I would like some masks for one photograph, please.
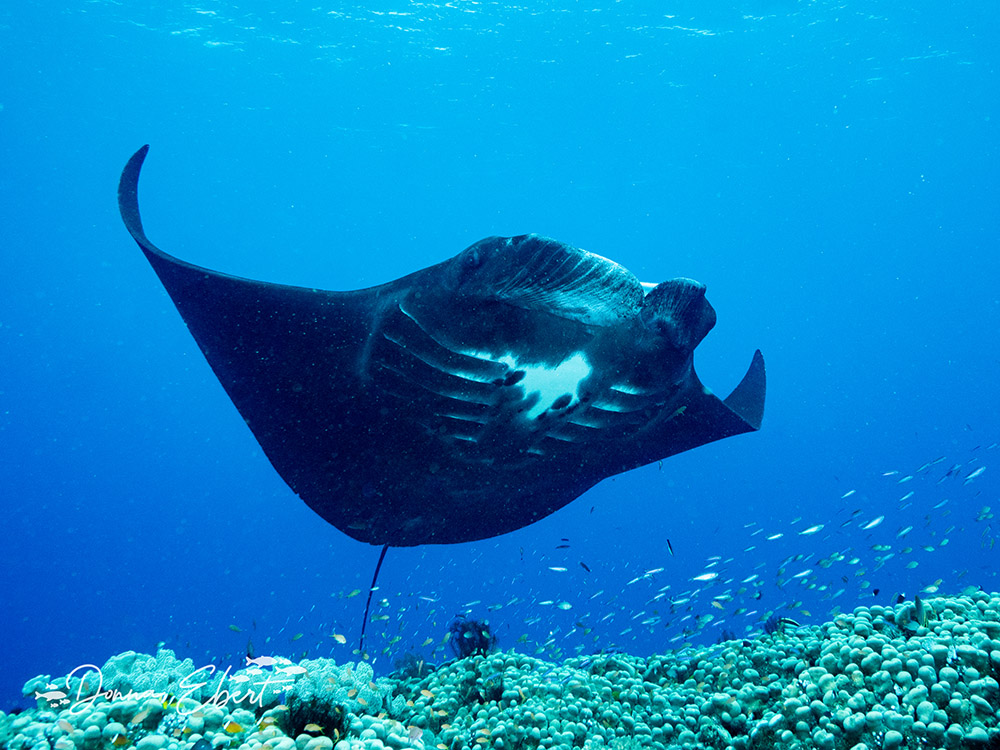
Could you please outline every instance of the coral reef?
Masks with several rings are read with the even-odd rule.
[[[47,698],[38,698],[39,707],[13,716],[0,715],[2,746],[13,750],[191,750],[231,748],[242,750],[467,750],[490,747],[500,750],[626,750],[675,747],[747,750],[776,747],[829,750],[920,748],[984,748],[1000,746],[1000,594],[979,593],[890,606],[861,607],[817,627],[790,624],[755,638],[642,658],[619,653],[577,657],[555,664],[511,651],[473,655],[447,663],[422,676],[373,679],[371,668],[364,663],[339,666],[327,659],[272,666],[291,681],[285,705],[207,704],[175,720],[183,705],[98,695],[88,703],[49,708]],[[61,682],[46,679],[25,685],[28,696]]]
[[[391,691],[391,685],[387,685],[387,678],[380,678],[381,686],[374,681],[374,673],[371,665],[365,662],[351,663],[339,666],[331,659],[303,660],[299,665],[305,668],[305,673],[289,690],[287,700],[301,702],[318,701],[325,705],[340,706],[350,713],[361,714],[365,713],[378,714],[383,708],[383,696]]]
[[[392,676],[398,680],[420,679],[426,676],[429,672],[435,670],[436,666],[427,662],[420,656],[413,652],[407,652],[402,656],[394,661],[394,669]]]

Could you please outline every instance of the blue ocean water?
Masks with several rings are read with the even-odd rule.
[[[287,3],[20,4],[0,11],[4,74],[0,92],[0,500],[3,504],[0,631],[0,707],[25,706],[19,687],[36,673],[58,674],[129,649],[151,652],[161,643],[199,664],[241,664],[251,639],[256,653],[351,659],[377,549],[352,541],[314,515],[278,478],[208,367],[148,264],[120,224],[115,197],[118,172],[136,147],[151,143],[141,191],[146,231],[159,246],[186,260],[248,278],[343,290],[381,283],[449,257],[483,236],[538,232],[613,258],[649,282],[683,275],[703,280],[720,320],[695,356],[701,380],[723,395],[737,383],[757,347],[768,359],[768,401],[763,431],[713,444],[604,482],[560,512],[514,534],[470,544],[390,550],[375,598],[368,650],[379,673],[409,649],[440,661],[447,624],[458,612],[488,618],[502,646],[552,658],[607,648],[645,654],[757,631],[770,613],[816,623],[835,610],[917,594],[997,587],[999,352],[997,7],[989,4],[802,2],[774,0],[705,7],[705,3],[386,3],[382,5]]]

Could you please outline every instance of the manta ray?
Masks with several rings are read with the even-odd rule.
[[[146,237],[140,217],[137,188],[148,145],[132,155],[121,176],[118,197],[123,222],[153,268],[219,380],[281,478],[323,519],[358,541],[386,547],[458,543],[489,538],[522,528],[562,508],[601,480],[711,442],[761,428],[765,393],[765,366],[758,350],[740,384],[723,400],[700,383],[693,366],[693,351],[716,323],[702,283],[682,277],[644,286],[628,269],[599,255],[535,234],[482,239],[449,259],[379,286],[349,291],[330,291],[249,280],[194,265],[161,251]]]

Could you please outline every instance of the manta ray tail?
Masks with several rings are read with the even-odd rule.
[[[376,586],[378,576],[389,546],[388,544],[383,546],[377,563],[374,572],[367,598],[359,642],[359,650],[362,654],[363,659],[365,633],[369,615],[372,596]]]

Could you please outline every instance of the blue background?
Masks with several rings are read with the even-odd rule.
[[[278,479],[203,359],[151,269],[121,225],[114,196],[119,170],[136,147],[151,142],[141,190],[145,228],[155,243],[185,260],[250,278],[338,290],[378,284],[449,257],[483,236],[538,232],[610,257],[650,282],[687,275],[705,282],[720,322],[697,351],[699,376],[721,394],[736,385],[757,346],[766,354],[769,384],[764,428],[604,482],[565,509],[519,533],[471,544],[390,551],[383,570],[369,646],[378,673],[411,646],[429,658],[455,613],[488,616],[502,644],[551,658],[609,647],[641,654],[752,632],[770,612],[818,623],[828,612],[939,588],[996,587],[997,468],[1000,293],[998,164],[997,5],[977,2],[749,2],[711,8],[694,2],[377,4],[205,3],[15,5],[0,11],[0,504],[0,706],[23,705],[19,686],[38,673],[58,674],[125,650],[154,651],[160,641],[198,663],[241,663],[250,637],[257,653],[353,660],[365,590],[378,554],[315,517]]]

